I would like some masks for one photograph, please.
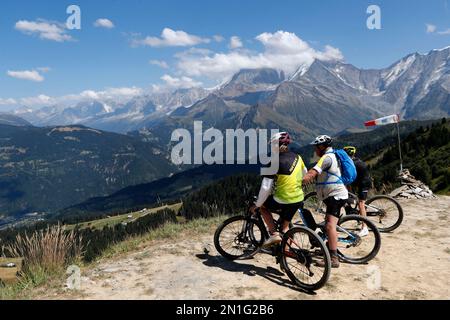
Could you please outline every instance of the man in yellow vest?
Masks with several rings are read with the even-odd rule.
[[[259,208],[263,218],[269,229],[270,237],[262,246],[267,247],[280,243],[282,240],[281,235],[275,229],[272,213],[280,214],[283,221],[281,231],[284,233],[288,231],[290,222],[298,210],[303,207],[304,194],[302,188],[302,180],[307,171],[305,164],[300,156],[290,151],[288,146],[291,142],[291,138],[287,132],[282,132],[273,136],[271,140],[272,146],[278,139],[279,153],[279,168],[277,174],[270,176],[264,176],[257,201],[251,210],[254,212]]]

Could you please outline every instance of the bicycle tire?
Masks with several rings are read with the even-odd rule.
[[[365,256],[356,258],[348,256],[338,250],[339,257],[342,261],[353,264],[365,264],[367,263],[376,257],[381,247],[381,235],[378,229],[373,222],[359,215],[346,215],[339,220],[338,225],[340,226],[344,223],[352,220],[366,224],[370,232],[374,233],[375,241],[374,246],[371,250],[369,254]],[[364,241],[364,238],[359,238],[363,241]]]
[[[308,291],[316,291],[323,287],[329,279],[331,272],[331,261],[330,254],[323,240],[313,231],[305,227],[296,227],[289,230],[284,236],[281,245],[281,266],[291,281],[297,286]],[[307,239],[314,239],[316,242],[316,249],[318,243],[320,252],[314,256],[315,258],[319,258],[325,260],[323,276],[321,276],[319,280],[313,283],[307,283],[294,274],[286,258],[294,258],[291,256],[288,257],[284,249],[289,246],[288,242],[293,238],[295,233],[301,233],[305,234]],[[297,260],[309,269],[308,264],[313,263],[313,256],[306,250],[297,250]]]
[[[375,224],[380,232],[384,233],[391,232],[399,228],[402,223],[404,218],[404,214],[403,209],[399,202],[393,198],[388,196],[383,195],[379,195],[371,198],[366,202],[366,206],[368,206],[374,202],[381,199],[391,202],[392,202],[397,209],[398,217],[396,221],[393,225],[385,227],[379,227],[375,222]],[[373,221],[371,216],[368,215],[369,220]],[[365,210],[369,210],[368,208]],[[374,216],[377,217],[379,216]]]
[[[254,233],[246,235],[244,237],[248,236],[249,238],[247,243],[249,251],[240,255],[235,255],[230,253],[225,250],[221,244],[221,237],[222,233],[226,227],[235,222],[241,221],[244,223],[249,223],[248,228],[252,228],[257,227],[260,231],[263,236],[264,235],[262,226],[260,226],[259,222],[253,219],[243,216],[235,216],[224,221],[216,230],[214,237],[214,244],[217,251],[224,257],[229,260],[239,260],[248,259],[252,257],[257,254],[260,250],[265,238],[262,236],[258,242],[255,238]],[[240,237],[239,233],[236,237]]]

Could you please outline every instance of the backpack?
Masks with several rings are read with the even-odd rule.
[[[347,153],[343,150],[335,150],[332,152],[327,153],[329,154],[334,153],[338,162],[339,167],[341,172],[341,176],[328,172],[327,173],[338,178],[339,180],[335,182],[330,182],[318,183],[318,185],[342,184],[347,186],[351,184],[356,180],[357,176],[356,166],[353,161]]]
[[[352,184],[356,179],[357,178],[357,174],[356,167],[353,161],[350,157],[345,151],[340,149],[341,150],[335,150],[334,153],[337,159],[341,172],[341,177],[339,177],[339,178],[345,186]]]

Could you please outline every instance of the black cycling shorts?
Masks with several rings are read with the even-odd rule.
[[[341,214],[341,210],[347,202],[347,200],[337,200],[333,197],[329,197],[323,201],[325,203],[326,207],[326,213],[327,215],[331,215],[335,217],[340,218]]]
[[[292,204],[281,204],[274,200],[273,196],[270,196],[266,201],[263,206],[271,212],[277,214],[279,214],[281,218],[285,221],[291,222],[296,213],[300,208],[303,209],[303,202],[296,203]]]

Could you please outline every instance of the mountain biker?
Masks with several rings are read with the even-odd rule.
[[[276,232],[276,229],[273,218],[272,213],[280,214],[282,221],[281,232],[284,233],[288,231],[290,222],[298,210],[303,207],[304,194],[302,188],[302,180],[307,171],[306,167],[301,157],[295,153],[290,151],[288,146],[291,142],[290,134],[286,132],[282,132],[274,135],[271,139],[272,146],[278,146],[279,156],[279,167],[278,172],[274,175],[268,176],[264,176],[261,186],[258,198],[254,206],[250,209],[254,214],[259,208],[263,219],[268,226],[270,237],[262,246],[267,247],[280,243],[282,240],[280,233]]]
[[[357,178],[351,187],[357,194],[359,201],[358,206],[360,212],[362,216],[367,217],[367,214],[365,204],[367,200],[368,196],[368,192],[370,191],[372,184],[370,173],[368,167],[366,163],[360,159],[356,157],[357,148],[352,146],[348,146],[343,148],[349,156],[353,159],[357,172]],[[364,237],[368,235],[369,231],[366,225],[363,223],[363,228],[359,234],[359,236]]]
[[[341,175],[340,167],[332,146],[333,139],[326,135],[318,136],[311,144],[315,147],[315,154],[321,158],[314,168],[309,171],[303,179],[303,184],[308,184],[313,182],[317,177],[316,187],[319,200],[324,202],[326,206],[326,230],[328,238],[328,247],[330,251],[332,266],[334,268],[339,268],[339,260],[337,252],[337,244],[338,238],[336,229],[340,216],[341,211],[349,197],[347,189],[340,179]],[[318,265],[324,264],[324,262],[319,262]]]

